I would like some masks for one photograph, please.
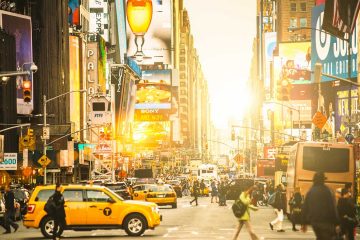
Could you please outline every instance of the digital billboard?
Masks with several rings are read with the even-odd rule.
[[[332,75],[343,78],[348,78],[348,43],[321,30],[322,29],[324,10],[324,5],[320,5],[314,7],[312,11],[312,16],[311,25],[312,31],[311,42],[312,46],[311,57],[312,69],[314,69],[316,63],[321,63],[323,67],[323,72]],[[352,49],[351,54],[351,78],[356,78],[358,69],[357,58],[358,49],[357,44],[357,30],[355,29],[352,35],[351,42]],[[326,77],[322,77],[322,81],[331,81],[334,79]]]
[[[170,122],[168,121],[165,121],[161,122],[134,122],[133,136],[134,144],[149,147],[157,147],[167,143],[170,141]]]
[[[0,11],[1,21],[0,20],[1,25],[0,26],[8,33],[14,36],[16,43],[16,68],[31,72],[30,68],[33,61],[32,44],[32,28],[31,17],[27,16],[4,11]],[[24,79],[29,79],[31,82],[31,88],[33,88],[33,84],[32,75],[28,76],[17,76],[16,80],[17,96],[17,114],[31,114],[34,108],[33,103],[33,91],[32,89],[32,93],[31,101],[28,103],[23,101],[23,91],[22,84]]]
[[[142,73],[143,78],[137,83],[137,87],[135,109],[135,121],[165,121],[169,120],[169,115],[171,111],[172,99],[171,70],[147,70]]]
[[[127,23],[126,27],[127,35],[127,44],[128,48],[127,52],[127,56],[131,57],[137,60],[138,63],[142,65],[151,65],[158,64],[171,65],[171,47],[172,25],[172,13],[171,0],[127,0],[126,9]]]

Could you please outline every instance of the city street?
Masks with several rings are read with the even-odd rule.
[[[143,239],[232,239],[236,223],[231,210],[231,202],[228,201],[228,207],[220,207],[214,203],[210,204],[210,198],[207,197],[199,198],[199,207],[189,205],[190,197],[178,198],[178,209],[172,209],[169,207],[161,207],[161,212],[163,216],[163,221],[159,227],[154,230],[147,230],[142,238]],[[254,230],[260,238],[269,239],[315,239],[311,230],[306,234],[298,232],[291,231],[291,225],[287,220],[284,225],[286,233],[279,233],[270,230],[268,224],[275,216],[271,207],[263,207],[257,212],[252,212],[252,222]],[[84,232],[65,231],[63,235],[63,239],[90,239],[94,240],[99,239],[135,239],[132,237],[128,237],[123,230],[98,230],[100,231]],[[26,229],[22,226],[17,233],[9,235],[0,235],[0,239],[17,240],[28,240],[43,239],[40,230],[32,229]],[[243,240],[250,238],[244,228],[239,238]]]

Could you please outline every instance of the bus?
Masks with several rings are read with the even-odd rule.
[[[356,185],[355,187],[356,168],[354,156],[353,146],[349,144],[321,142],[300,142],[291,147],[287,171],[287,197],[288,201],[293,194],[295,187],[300,187],[301,193],[304,196],[311,187],[313,183],[312,181],[314,174],[318,171],[324,172],[326,177],[325,184],[332,189],[335,193],[336,189],[343,188],[346,183],[352,183],[353,189],[352,195],[354,196]]]

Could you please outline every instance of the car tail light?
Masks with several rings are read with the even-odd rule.
[[[27,213],[33,213],[35,209],[35,205],[33,204],[29,204],[27,207]]]

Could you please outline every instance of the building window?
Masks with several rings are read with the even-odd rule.
[[[304,2],[302,3],[300,3],[300,11],[302,12],[306,12],[306,3]]]
[[[300,18],[300,26],[301,28],[306,27],[307,27],[307,18]]]
[[[290,18],[290,26],[288,27],[293,28],[297,28],[297,19],[295,18]]]
[[[290,11],[292,12],[296,12],[296,3],[290,3]]]

